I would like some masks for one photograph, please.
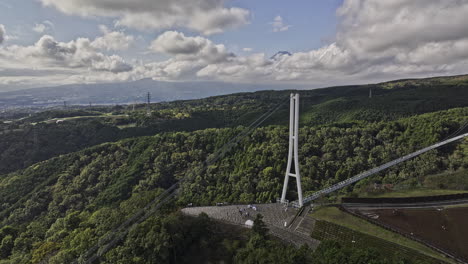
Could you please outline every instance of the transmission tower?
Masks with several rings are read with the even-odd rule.
[[[299,120],[299,94],[291,94],[290,101],[290,114],[289,137],[289,151],[286,171],[283,188],[281,199],[281,203],[286,203],[286,195],[289,179],[289,177],[294,177],[296,178],[298,198],[299,206],[302,207],[303,203],[301,181],[299,166],[298,152]],[[294,173],[291,172],[292,166],[292,162],[294,159]]]
[[[151,116],[150,104],[151,98],[150,92],[147,92],[147,112],[146,114],[147,116]]]

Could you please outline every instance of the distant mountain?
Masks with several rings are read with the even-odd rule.
[[[63,105],[64,100],[69,105],[87,105],[91,103],[94,105],[105,105],[139,103],[145,102],[147,92],[151,93],[152,102],[172,101],[177,100],[198,99],[212,96],[229,94],[243,92],[251,92],[265,90],[309,89],[314,88],[306,85],[290,84],[246,84],[219,82],[169,82],[157,81],[150,79],[143,79],[138,81],[119,83],[89,84],[79,84],[50,87],[27,89],[0,93],[0,109],[15,107],[46,107]],[[375,85],[388,89],[409,86],[454,85],[464,85],[468,84],[468,75],[461,75],[457,76],[448,76],[419,79],[412,79],[396,80]],[[279,51],[271,59],[278,59],[282,56],[290,56],[291,54],[286,51]]]
[[[286,51],[279,51],[271,57],[270,58],[270,59],[275,60],[276,60],[283,56],[291,56],[292,54],[290,52]]]
[[[286,86],[275,84],[239,84],[220,82],[167,82],[157,81],[150,79],[144,79],[136,81],[121,83],[89,84],[78,84],[20,90],[0,93],[0,108],[15,107],[26,107],[35,106],[42,107],[62,105],[65,100],[69,104],[125,104],[137,102],[144,102],[147,91],[151,93],[152,102],[171,101],[175,100],[196,99],[217,95],[264,90],[303,89],[307,86],[293,85]]]

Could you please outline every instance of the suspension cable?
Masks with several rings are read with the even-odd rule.
[[[452,137],[454,137],[461,133],[468,125],[468,120],[454,132],[443,139],[442,141],[448,139]]]

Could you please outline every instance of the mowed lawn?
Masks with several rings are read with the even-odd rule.
[[[311,213],[311,216],[316,219],[331,222],[365,234],[375,236],[394,243],[416,250],[421,253],[450,263],[456,263],[427,247],[421,244],[396,233],[389,231],[366,221],[341,211],[336,207],[321,207]]]

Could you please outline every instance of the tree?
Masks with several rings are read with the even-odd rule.
[[[0,256],[1,258],[5,258],[9,256],[10,255],[14,245],[14,241],[12,236],[10,235],[6,235],[1,242],[0,247]]]
[[[255,220],[254,219],[254,224],[252,230],[257,234],[258,234],[263,237],[266,237],[268,230],[267,226],[266,225],[263,220],[263,216],[261,214],[257,214]]]

